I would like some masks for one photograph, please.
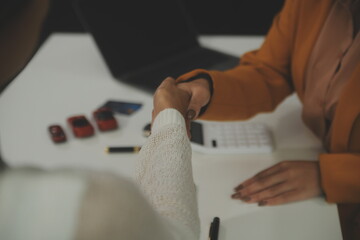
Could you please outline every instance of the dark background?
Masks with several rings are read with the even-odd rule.
[[[283,4],[284,0],[181,0],[193,21],[199,33],[212,35],[216,34],[229,35],[265,35],[270,27],[274,15],[279,12]],[[72,7],[71,0],[52,0],[50,12],[45,26],[44,35],[44,39],[53,32],[85,32]],[[143,0],[147,2],[152,0]]]

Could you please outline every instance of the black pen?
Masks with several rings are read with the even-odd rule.
[[[139,146],[132,146],[130,147],[107,147],[105,150],[105,152],[110,153],[132,153],[130,152],[136,153],[140,151],[141,147]]]
[[[211,240],[212,233],[213,227],[213,223],[211,222],[209,230],[209,236],[208,240]]]
[[[220,221],[219,217],[214,217],[214,218],[210,226],[209,235],[209,240],[218,240],[219,227]]]

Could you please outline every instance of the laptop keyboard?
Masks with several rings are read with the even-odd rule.
[[[224,63],[230,60],[235,60],[237,64],[239,62],[238,58],[227,55],[219,52],[213,51],[209,49],[203,48],[198,49],[200,50],[195,51],[184,57],[184,61],[182,61],[183,59],[178,59],[179,63],[181,63],[183,67],[187,68],[191,68],[195,66],[199,68],[205,68],[209,69],[218,64],[223,63]],[[172,70],[176,71],[176,69],[169,69]],[[178,75],[185,73],[183,72]],[[223,69],[219,69],[217,70],[221,70]]]

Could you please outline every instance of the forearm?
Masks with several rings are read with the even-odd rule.
[[[141,150],[136,170],[137,180],[150,201],[158,212],[164,217],[178,222],[182,224],[192,232],[193,236],[199,236],[199,223],[195,187],[192,174],[191,157],[191,150],[189,141],[186,132],[185,123],[181,114],[177,111],[173,109],[166,109],[158,114],[152,127],[152,133],[147,142]]]
[[[202,73],[206,73],[211,77],[212,81],[213,93],[204,113],[201,117],[202,119],[211,120],[244,120],[252,117],[258,113],[273,111],[282,100],[293,92],[290,80],[272,71],[260,70],[255,66],[248,66],[240,65],[236,68],[225,72],[215,71],[196,70],[180,77],[177,81],[182,81],[195,75]]]

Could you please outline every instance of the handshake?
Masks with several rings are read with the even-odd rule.
[[[159,113],[163,110],[168,108],[172,108],[178,110],[182,114],[184,118],[186,123],[188,136],[190,137],[190,122],[198,117],[199,114],[202,107],[206,106],[210,100],[210,88],[208,80],[200,78],[189,82],[182,82],[176,83],[175,79],[168,77],[159,85],[154,95],[154,108],[152,114],[152,123],[157,115]]]

